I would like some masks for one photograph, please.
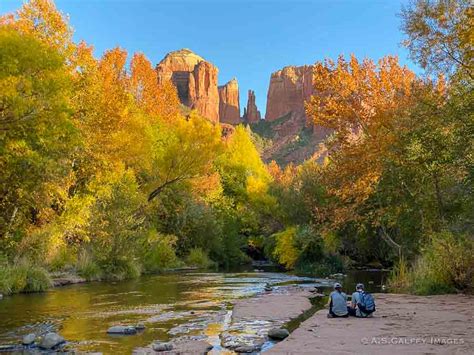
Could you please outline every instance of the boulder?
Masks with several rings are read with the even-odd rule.
[[[131,326],[111,326],[107,331],[108,334],[119,334],[130,335],[135,334],[137,333],[137,329],[135,327]]]
[[[25,335],[22,339],[22,344],[28,346],[26,345],[30,345],[34,343],[36,339],[36,335],[37,334],[32,333]]]
[[[272,328],[268,333],[268,337],[271,339],[278,340],[282,340],[289,336],[289,332],[287,329],[281,328]]]
[[[217,83],[218,69],[212,64],[206,61],[201,57],[188,49],[181,49],[167,54],[163,60],[157,65],[156,69],[159,83],[167,81],[171,81],[177,89],[179,98],[182,104],[192,109],[196,109],[198,113],[214,122],[219,122],[219,96]]]
[[[153,343],[152,348],[153,350],[157,352],[170,351],[173,349],[173,345],[169,343],[155,342],[157,343]]]
[[[43,349],[52,349],[64,343],[65,343],[65,339],[58,334],[52,332],[45,335],[44,335],[39,344],[39,347]]]
[[[234,78],[228,82],[224,85],[218,87],[219,97],[219,118],[220,122],[236,125],[240,123],[240,113],[239,90],[238,81]]]

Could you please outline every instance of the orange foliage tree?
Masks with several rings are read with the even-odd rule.
[[[374,194],[384,169],[384,162],[393,153],[390,149],[395,139],[397,113],[412,107],[414,101],[413,90],[419,83],[414,73],[400,65],[397,58],[388,56],[383,58],[376,64],[371,60],[358,61],[353,55],[348,61],[341,56],[336,63],[331,61],[316,64],[314,72],[314,86],[316,93],[306,105],[306,113],[315,123],[332,129],[334,133],[327,143],[330,155],[322,177],[329,193],[336,198],[331,218],[333,228],[349,221],[369,220],[378,227],[384,227],[377,216],[361,213],[360,207]],[[384,233],[391,245],[397,245]]]

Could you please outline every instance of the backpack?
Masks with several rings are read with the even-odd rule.
[[[361,292],[359,301],[357,305],[361,312],[368,314],[369,314],[373,313],[376,309],[375,308],[375,301],[373,296],[369,293]]]

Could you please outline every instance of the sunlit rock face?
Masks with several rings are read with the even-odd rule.
[[[228,82],[224,85],[218,87],[219,95],[219,118],[220,122],[227,123],[235,125],[240,123],[240,114],[239,91],[238,81],[234,78]]]
[[[267,98],[267,102],[265,120],[272,121],[290,113],[304,115],[304,102],[310,98],[313,93],[313,66],[309,65],[299,66],[300,67],[288,66],[271,74]]]
[[[182,104],[192,109],[196,109],[200,114],[214,122],[219,122],[219,96],[217,83],[218,81],[218,69],[212,64],[206,61],[201,57],[188,49],[183,49],[168,53],[162,61],[156,67],[159,83],[170,79],[177,88],[179,98]]]
[[[256,99],[255,94],[253,90],[249,90],[248,93],[248,97],[247,106],[244,110],[243,120],[246,122],[251,123],[255,123],[260,121],[261,117],[260,111],[258,109],[256,105]]]

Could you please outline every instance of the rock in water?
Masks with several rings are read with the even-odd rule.
[[[22,340],[22,344],[25,345],[29,345],[33,344],[36,339],[36,334],[32,333],[25,335]]]
[[[107,331],[108,334],[119,334],[130,335],[135,334],[137,333],[137,329],[135,327],[129,326],[111,326]]]
[[[250,353],[257,352],[261,350],[261,347],[257,345],[250,346],[244,345],[243,346],[239,346],[234,349],[235,352],[240,353]]]
[[[153,350],[157,352],[170,351],[173,349],[173,345],[169,343],[165,343],[157,342],[152,345]]]
[[[268,337],[272,339],[278,340],[282,340],[289,336],[289,332],[287,329],[281,328],[272,328],[268,333]]]
[[[65,343],[65,339],[56,333],[47,333],[42,339],[39,345],[40,348],[45,349],[52,349],[61,344]]]
[[[145,329],[146,328],[144,324],[142,323],[138,323],[135,327],[135,329],[140,331]]]

